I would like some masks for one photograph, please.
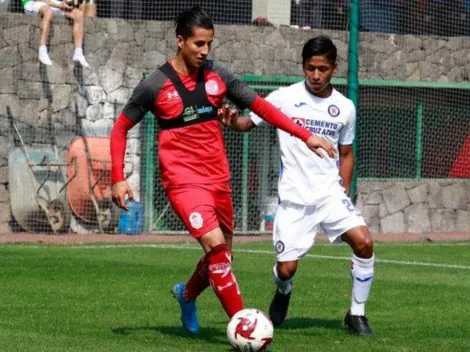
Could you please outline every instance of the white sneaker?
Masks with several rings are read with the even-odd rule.
[[[39,58],[40,62],[44,64],[45,65],[52,66],[53,63],[52,62],[47,52],[40,52],[39,54]]]
[[[88,68],[90,67],[89,63],[88,63],[83,55],[74,55],[73,57],[73,61],[75,62],[79,62],[83,67]]]

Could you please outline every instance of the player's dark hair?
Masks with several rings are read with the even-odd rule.
[[[211,18],[209,14],[199,6],[195,6],[191,8],[180,13],[177,17],[175,21],[176,28],[175,31],[177,36],[181,35],[185,39],[191,37],[194,33],[196,28],[202,28],[212,30],[214,30],[214,26]]]
[[[329,37],[324,35],[320,35],[307,41],[304,46],[302,52],[302,63],[304,63],[312,57],[315,56],[325,56],[331,64],[335,64],[337,59],[337,49],[333,42]]]

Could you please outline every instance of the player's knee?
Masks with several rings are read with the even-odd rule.
[[[297,262],[279,262],[277,265],[277,272],[279,279],[284,280],[288,280],[292,278],[295,275],[297,267]]]
[[[220,274],[224,272],[231,271],[231,265],[232,255],[231,251],[226,244],[219,244],[213,248],[205,255],[205,259],[208,266],[208,270],[213,274]]]
[[[369,233],[367,231],[367,235],[363,236],[357,241],[356,242],[356,247],[354,251],[357,256],[364,258],[368,258],[372,257],[373,253],[373,241]]]

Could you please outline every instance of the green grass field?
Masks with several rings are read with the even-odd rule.
[[[211,290],[207,290],[198,301],[202,328],[198,337],[188,337],[180,325],[178,305],[169,293],[172,285],[189,277],[202,251],[195,246],[181,245],[138,246],[134,245],[72,246],[0,245],[0,351],[229,351],[226,334],[227,318]],[[376,245],[376,273],[367,312],[376,337],[368,339],[352,336],[343,328],[342,320],[349,306],[351,285],[348,260],[350,252],[347,246],[316,245],[309,256],[302,260],[296,278],[289,316],[284,326],[275,330],[272,351],[470,351],[470,243],[451,244]],[[274,258],[269,244],[235,245],[234,269],[247,306],[267,311],[274,288],[270,273]]]

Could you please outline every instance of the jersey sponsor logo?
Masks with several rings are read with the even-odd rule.
[[[197,110],[192,106],[188,106],[190,107],[186,107],[183,114],[183,120],[186,122],[191,121],[198,118],[198,115]]]
[[[306,123],[306,119],[302,118],[294,117],[292,118],[293,122],[302,127],[305,127]]]
[[[275,247],[276,253],[280,254],[281,253],[284,251],[285,247],[284,243],[281,241],[277,241],[275,245]]]
[[[203,224],[203,219],[200,213],[198,212],[194,212],[190,214],[189,219],[191,225],[194,229],[198,229],[202,228]]]
[[[297,117],[292,117],[293,122],[302,127],[317,135],[334,137],[336,134],[340,125],[336,123],[320,120],[316,120]]]
[[[183,115],[183,120],[186,122],[194,120],[199,118],[201,114],[211,113],[214,109],[214,107],[210,106],[204,106],[197,108],[193,106],[190,106],[185,108]]]
[[[308,105],[304,102],[300,102],[296,104],[294,104],[295,107],[300,108],[301,106],[305,106]]]
[[[331,117],[337,117],[340,113],[340,112],[339,108],[335,105],[330,105],[328,108],[328,112]]]
[[[214,108],[211,106],[204,106],[197,109],[198,114],[210,113],[212,112]]]
[[[171,100],[175,99],[179,97],[179,93],[176,91],[171,91],[173,92],[168,92],[167,95],[167,100]]]
[[[219,92],[219,88],[217,82],[214,80],[208,80],[205,85],[206,92],[210,95],[215,95]]]

